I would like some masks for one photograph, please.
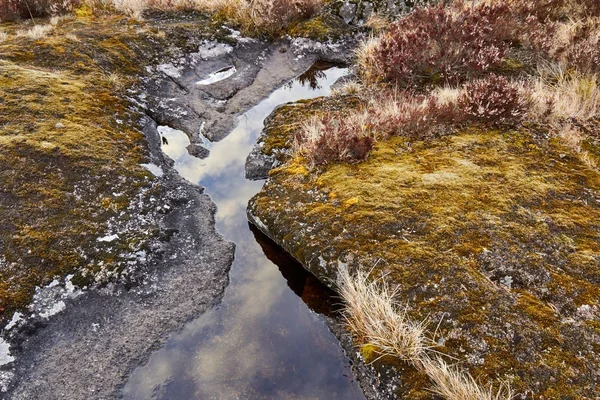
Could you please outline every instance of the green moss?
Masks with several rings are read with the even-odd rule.
[[[349,27],[340,18],[327,14],[322,14],[305,21],[301,21],[294,24],[289,28],[289,35],[293,37],[303,37],[319,41],[336,40],[341,36],[349,32]]]
[[[376,263],[374,276],[386,274],[386,280],[399,290],[398,298],[409,303],[409,315],[417,321],[429,317],[435,324],[444,316],[437,335],[445,338],[445,352],[465,362],[465,368],[485,381],[510,378],[516,391],[534,390],[534,395],[549,398],[595,396],[592,375],[600,366],[600,358],[593,343],[598,327],[579,321],[576,309],[583,305],[597,305],[600,288],[600,205],[596,200],[600,192],[600,175],[555,141],[539,140],[526,131],[486,131],[474,127],[450,136],[424,141],[395,137],[377,144],[367,160],[356,165],[336,164],[308,172],[305,161],[297,156],[271,172],[269,183],[250,203],[251,211],[265,224],[269,232],[319,277],[335,278],[337,259],[345,260],[351,267],[371,269]],[[288,115],[282,126],[275,116],[266,131],[284,135],[297,120]],[[422,380],[398,391],[400,397],[423,390]],[[573,327],[563,322],[573,317]],[[284,140],[279,138],[273,142],[275,147]]]
[[[125,254],[140,250],[157,231],[150,224],[122,235],[109,245],[102,245],[96,240],[108,233],[110,220],[124,223],[132,218],[130,206],[152,183],[152,175],[138,164],[147,161],[147,148],[136,122],[140,116],[130,110],[120,91],[136,82],[145,65],[158,62],[177,48],[166,44],[180,42],[186,51],[196,50],[199,38],[220,35],[209,24],[193,18],[138,22],[116,15],[96,17],[83,7],[76,17],[62,20],[47,37],[35,41],[14,35],[19,30],[27,29],[27,21],[2,25],[11,36],[0,44],[0,212],[0,308],[3,312],[1,323],[6,323],[14,311],[28,305],[36,286],[48,283],[55,277],[75,273],[76,282],[87,284],[93,282],[93,272],[122,270],[126,264]],[[107,77],[118,72],[119,84]]]

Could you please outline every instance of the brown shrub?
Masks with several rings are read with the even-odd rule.
[[[521,95],[520,87],[511,82],[505,77],[492,74],[488,77],[470,82],[465,85],[465,89],[459,100],[459,107],[464,110],[466,117],[469,121],[497,126],[502,125],[514,125],[521,121],[526,115],[531,105],[529,99]]]
[[[386,93],[373,96],[364,108],[341,113],[329,114],[313,118],[295,138],[295,151],[303,154],[312,166],[323,165],[333,162],[358,162],[366,159],[377,139],[398,135],[422,139],[447,134],[465,121],[465,114],[454,100],[443,100],[436,94],[412,97],[409,93]]]
[[[0,21],[5,21],[18,18],[45,17],[72,11],[75,8],[81,5],[81,0],[2,0],[0,3]]]
[[[347,162],[351,163],[363,160],[367,157],[373,146],[374,142],[374,138],[361,134],[352,123],[349,124],[338,116],[329,115],[325,115],[320,118],[316,118],[309,122],[301,132],[296,135],[295,140],[295,147],[301,150],[308,159],[312,166],[319,165],[324,165],[333,162]]]
[[[382,37],[375,51],[377,66],[382,72],[387,80],[411,86],[429,82],[434,83],[458,83],[474,75],[480,75],[499,65],[506,55],[510,42],[517,36],[507,17],[511,13],[508,5],[490,5],[484,4],[474,7],[467,6],[462,2],[458,2],[451,6],[438,5],[419,8],[404,18],[391,25],[387,34]]]

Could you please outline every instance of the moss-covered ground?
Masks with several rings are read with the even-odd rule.
[[[140,164],[148,161],[148,151],[139,124],[140,115],[125,99],[126,91],[134,87],[145,71],[145,67],[185,52],[196,51],[200,39],[219,37],[224,31],[204,15],[189,13],[184,15],[155,13],[142,22],[117,15],[94,16],[85,8],[74,15],[61,19],[47,36],[35,40],[17,33],[31,28],[31,21],[1,24],[8,37],[0,45],[0,313],[0,326],[6,324],[14,311],[22,309],[30,302],[36,286],[47,284],[56,277],[75,274],[75,282],[84,285],[94,280],[93,274],[119,272],[124,269],[131,255],[144,249],[147,242],[157,232],[153,217],[136,218],[147,211],[146,199],[160,191],[160,185]],[[102,243],[99,238],[115,233],[121,229],[119,239]],[[46,20],[36,20],[36,24],[48,24]]]
[[[354,268],[373,269],[372,278],[385,275],[386,281],[399,290],[398,300],[407,304],[410,317],[417,320],[429,319],[431,333],[437,329],[438,350],[456,358],[472,375],[483,382],[506,379],[522,397],[550,399],[588,399],[600,397],[600,327],[597,323],[600,303],[600,174],[580,161],[578,155],[537,130],[490,130],[472,126],[452,135],[424,141],[399,137],[379,142],[367,160],[356,165],[334,164],[308,171],[306,161],[296,156],[272,172],[266,186],[250,203],[250,209],[271,235],[317,276],[335,279],[339,259]],[[268,152],[280,146],[289,147],[290,137],[308,116],[344,103],[352,105],[352,97],[319,99],[294,107],[280,108],[270,120],[264,149]],[[388,358],[376,362],[381,367],[395,366],[403,371],[404,385],[397,390],[398,398],[417,399],[429,397],[427,378],[406,365]],[[589,137],[586,145],[595,157],[599,157],[597,138]],[[376,359],[376,351],[367,345],[362,353],[369,359]]]

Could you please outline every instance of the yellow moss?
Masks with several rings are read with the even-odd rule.
[[[346,206],[346,208],[359,203],[360,202],[359,198],[355,197],[348,199],[343,202],[345,208]]]
[[[289,28],[289,35],[293,37],[306,37],[314,40],[325,41],[329,39],[333,39],[338,37],[344,33],[347,32],[348,28],[337,20],[328,15],[320,15],[305,21],[301,21],[294,24]]]
[[[368,364],[376,360],[379,356],[379,350],[374,345],[370,344],[365,344],[360,347],[360,351],[363,358],[367,364]]]
[[[75,15],[81,18],[85,18],[93,16],[93,9],[88,5],[84,3],[82,5],[75,10]]]
[[[317,274],[324,274],[314,255],[318,254],[335,264],[335,259],[349,257],[357,267],[370,268],[377,263],[373,276],[386,275],[386,280],[399,289],[399,299],[409,299],[411,317],[418,320],[433,314],[447,313],[444,319],[456,322],[464,332],[446,341],[447,352],[460,359],[475,345],[486,344],[481,364],[467,366],[474,375],[494,377],[519,372],[523,377],[514,380],[517,392],[534,386],[540,372],[548,370],[556,383],[544,383],[539,390],[540,395],[551,393],[577,397],[589,392],[568,384],[569,377],[561,374],[562,367],[587,375],[600,361],[588,352],[583,363],[580,348],[568,347],[547,353],[546,349],[560,346],[563,326],[557,311],[598,304],[600,235],[595,221],[600,221],[600,205],[594,200],[600,192],[600,175],[574,157],[560,157],[565,150],[554,142],[540,142],[524,131],[483,131],[472,127],[449,137],[419,142],[397,137],[380,142],[366,161],[355,165],[335,164],[307,173],[299,167],[302,159],[296,158],[273,172],[269,183],[252,204],[253,211],[276,237],[285,237],[286,248],[299,254],[303,262]],[[401,393],[418,393],[418,387],[409,385]],[[453,330],[442,325],[439,335],[444,336]],[[500,282],[506,278],[512,279],[512,289]],[[530,355],[514,358],[516,351]],[[505,336],[508,328],[515,336]]]
[[[2,186],[0,193],[0,246],[3,250],[0,258],[10,266],[0,271],[0,307],[4,312],[4,322],[17,309],[29,303],[35,287],[70,273],[81,273],[92,267],[89,260],[100,262],[108,269],[120,268],[118,259],[99,250],[96,238],[105,234],[109,218],[130,219],[126,211],[132,198],[138,195],[140,187],[147,186],[151,175],[139,165],[147,157],[143,135],[126,121],[136,121],[138,116],[128,110],[128,105],[118,93],[118,88],[133,83],[144,66],[166,47],[163,42],[147,41],[128,25],[129,21],[120,16],[89,18],[92,12],[85,6],[77,12],[85,17],[63,21],[55,27],[52,35],[39,40],[33,45],[24,38],[12,35],[0,45],[0,179]],[[151,233],[139,231],[112,244],[131,250],[142,245]],[[116,70],[123,79],[116,86],[106,77]],[[16,22],[9,29],[20,30],[25,22]],[[194,30],[204,28],[195,24]],[[171,29],[163,24],[162,29]]]

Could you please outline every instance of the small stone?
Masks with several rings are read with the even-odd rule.
[[[351,23],[355,16],[357,6],[354,4],[347,2],[341,6],[339,11],[339,15],[344,21],[347,24]]]
[[[65,127],[63,123],[59,122],[57,124],[56,122],[55,128],[58,129],[63,129]]]
[[[186,148],[189,154],[194,157],[202,159],[206,158],[210,154],[209,150],[198,144],[193,144],[188,145]]]

